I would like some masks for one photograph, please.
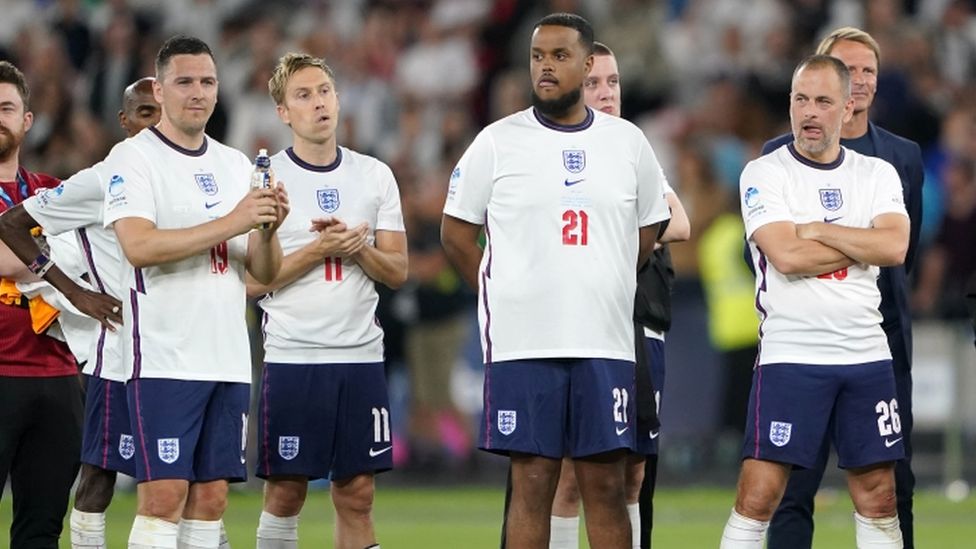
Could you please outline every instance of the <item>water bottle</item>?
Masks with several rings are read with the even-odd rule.
[[[255,161],[255,167],[252,174],[250,186],[251,190],[262,188],[272,188],[273,182],[273,172],[271,169],[271,162],[266,149],[260,149]],[[254,229],[267,229],[271,228],[273,224],[269,222],[267,223],[260,223],[254,226]]]

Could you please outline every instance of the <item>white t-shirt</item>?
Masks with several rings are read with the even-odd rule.
[[[444,214],[485,227],[487,243],[479,269],[479,314],[485,362],[566,357],[634,360],[633,314],[640,227],[652,225],[670,217],[663,195],[665,176],[643,133],[629,122],[588,109],[587,120],[575,127],[558,126],[544,119],[531,108],[497,121],[480,132],[452,173]]]
[[[383,360],[383,331],[375,318],[378,296],[373,281],[352,258],[330,257],[291,283],[265,297],[260,304],[264,310],[265,360],[269,362],[314,364],[379,362]],[[278,232],[283,252],[288,255],[314,241],[319,234],[309,231],[312,219],[338,217],[351,229],[364,221],[369,225],[368,244],[374,245],[376,231],[405,232],[398,188],[390,167],[373,158],[339,146],[336,160],[328,166],[314,166],[303,161],[289,148],[271,158],[275,179],[284,182],[288,190],[291,210]]]
[[[105,163],[101,162],[92,167],[83,170],[66,180],[57,188],[45,190],[23,202],[24,208],[43,229],[47,234],[56,235],[75,230],[78,244],[87,264],[90,285],[96,291],[105,293],[123,301],[119,277],[121,266],[120,260],[121,252],[113,232],[103,227],[103,206],[106,180],[102,172],[105,168]],[[91,346],[83,373],[114,381],[126,381],[122,360],[122,327],[113,333],[100,325],[92,337]]]
[[[159,378],[250,383],[251,360],[246,323],[245,263],[248,237],[245,233],[204,252],[177,262],[137,269],[125,262],[121,277],[125,305],[124,364],[129,378]],[[191,151],[175,145],[152,127],[114,147],[106,161],[105,175],[109,178],[105,195],[105,227],[124,217],[138,217],[152,221],[158,229],[178,229],[196,226],[228,214],[248,192],[252,165],[245,155],[208,137],[200,149]]]
[[[879,267],[861,264],[820,276],[782,275],[765,257],[751,238],[755,231],[766,224],[786,221],[798,224],[820,221],[861,228],[871,227],[875,217],[888,213],[906,214],[900,180],[894,168],[885,161],[842,148],[838,160],[829,164],[819,164],[802,157],[791,144],[748,163],[740,178],[741,209],[756,271],[756,305],[760,321],[760,363],[851,364],[890,359],[890,352],[881,326],[880,295],[877,285]]]

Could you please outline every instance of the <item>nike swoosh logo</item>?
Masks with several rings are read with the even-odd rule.
[[[222,201],[216,201],[218,202],[210,203],[205,203],[205,207],[206,209],[210,209],[222,203]]]
[[[902,440],[902,436],[892,440],[885,439],[885,444],[887,448],[891,447],[895,444]]]
[[[655,430],[650,432],[650,439],[656,439],[659,435],[659,430]]]
[[[369,456],[371,457],[375,457],[380,455],[392,449],[392,446],[389,446],[379,450],[375,450],[371,448],[369,451]]]
[[[843,218],[843,216],[838,216],[840,217],[830,218],[824,217],[824,222],[827,223],[832,223],[839,220]]]
[[[628,430],[629,426],[625,427],[622,428],[622,429],[618,427],[616,429],[616,433],[618,436],[621,435]]]
[[[575,180],[571,181],[567,179],[566,179],[564,183],[567,187],[575,185],[584,181],[585,181],[585,177],[584,179]]]

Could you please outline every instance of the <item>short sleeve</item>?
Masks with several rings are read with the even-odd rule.
[[[761,161],[769,157],[760,157],[760,159],[749,162],[744,169],[740,177],[740,208],[746,231],[746,238],[750,239],[755,231],[766,224],[785,221],[794,222],[793,217],[787,205],[784,193],[784,187],[787,176],[784,170],[768,162]]]
[[[638,186],[637,195],[638,219],[639,227],[645,227],[661,222],[670,218],[670,210],[664,195],[670,187],[668,184],[662,168],[646,138],[640,134],[641,147],[637,165],[637,182]]]
[[[478,225],[484,225],[488,204],[491,197],[495,167],[495,148],[491,134],[488,130],[482,130],[462,156],[451,175],[444,214]]]
[[[904,200],[904,193],[900,178],[894,167],[887,162],[878,159],[874,170],[875,182],[875,191],[871,214],[872,218],[888,213],[898,213],[908,216]]]
[[[390,168],[386,164],[377,161],[377,174],[381,200],[377,216],[377,225],[374,230],[381,230],[401,232],[405,231],[398,185]]]
[[[104,198],[104,224],[107,228],[119,219],[130,217],[139,217],[157,223],[155,199],[152,186],[150,163],[131,142],[128,140],[115,146],[105,161],[103,175],[107,180]]]
[[[23,202],[24,208],[48,235],[56,235],[101,222],[104,192],[102,186],[102,181],[97,166],[84,169],[63,182],[56,188],[43,190]]]

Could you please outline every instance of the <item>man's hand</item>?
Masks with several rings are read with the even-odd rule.
[[[350,257],[361,251],[366,244],[369,229],[368,224],[364,222],[350,229],[341,219],[334,217],[312,220],[311,231],[318,231],[319,235],[316,241],[316,248],[323,258],[329,256]]]
[[[116,325],[122,326],[123,322],[122,311],[122,302],[109,295],[95,292],[90,290],[79,288],[80,291],[65,296],[79,311],[97,320],[107,329],[112,332],[117,332]]]
[[[274,189],[276,202],[276,212],[275,210],[276,220],[273,227],[276,229],[281,226],[281,224],[290,212],[290,203],[287,191],[282,181],[278,181]]]
[[[235,207],[227,217],[232,220],[234,229],[240,234],[248,233],[252,227],[266,223],[277,223],[279,211],[283,211],[286,215],[289,208],[287,204],[287,194],[284,193],[286,203],[279,207],[278,193],[285,191],[279,182],[279,186],[273,189],[269,188],[261,188],[250,191]]]

